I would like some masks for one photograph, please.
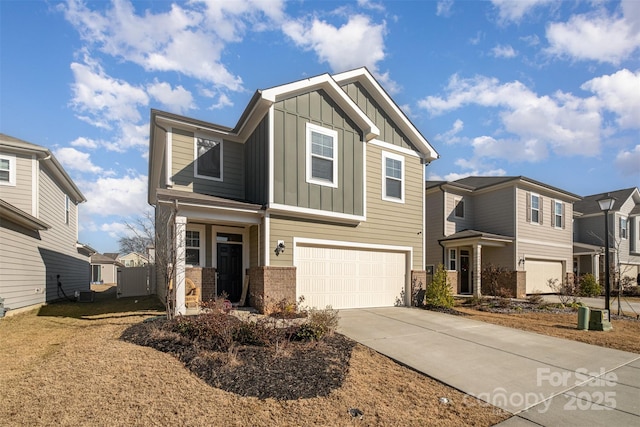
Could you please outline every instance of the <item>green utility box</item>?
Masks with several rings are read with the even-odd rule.
[[[612,324],[608,321],[609,317],[609,311],[605,309],[591,309],[590,311],[589,330],[602,331],[608,331],[612,329]]]
[[[589,329],[590,317],[590,311],[589,307],[583,306],[582,306],[578,308],[578,322],[577,329],[582,330],[587,330]]]

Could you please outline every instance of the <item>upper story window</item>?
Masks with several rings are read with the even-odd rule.
[[[628,235],[628,231],[627,218],[621,217],[619,223],[619,237],[622,239],[627,239]]]
[[[64,220],[67,225],[70,223],[70,200],[68,196],[66,195],[65,194],[64,203]]]
[[[10,155],[0,154],[0,185],[16,186],[16,156]]]
[[[528,220],[532,223],[542,224],[542,201],[540,196],[534,193],[530,193],[528,203]]]
[[[404,203],[404,158],[401,156],[389,153],[383,152],[383,198],[384,200]]]
[[[457,198],[455,199],[454,200],[454,216],[457,218],[464,218],[464,200],[461,198]]]
[[[560,201],[553,201],[554,212],[553,225],[554,227],[559,228],[564,228],[564,207],[562,202]]]
[[[221,181],[223,176],[223,168],[222,164],[223,156],[223,145],[222,140],[201,137],[195,136],[195,176],[202,178]]]
[[[309,123],[307,123],[306,130],[307,163],[306,178],[307,182],[337,188],[338,184],[338,178],[337,174],[338,168],[337,150],[338,136],[336,131]]]

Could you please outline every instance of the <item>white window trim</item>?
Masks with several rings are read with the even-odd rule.
[[[306,123],[306,182],[308,183],[335,188],[339,187],[338,186],[338,135],[337,131],[316,125],[312,123]],[[312,132],[319,133],[331,137],[333,141],[333,181],[328,181],[312,177]]]
[[[454,197],[454,199],[453,214],[454,218],[464,219],[465,217],[465,206],[464,202],[463,197]],[[461,216],[458,216],[456,212],[457,211],[457,207],[459,203],[463,203],[462,207],[462,211],[463,211]]]
[[[185,231],[185,267],[196,267],[195,265],[190,264],[186,264],[186,250],[190,248],[194,248],[196,247],[187,246],[186,241],[186,231],[197,231],[200,233],[199,246],[199,264],[197,267],[205,267],[206,259],[205,253],[206,243],[206,226],[198,224],[187,224]]]
[[[448,260],[447,269],[451,271],[457,271],[458,267],[458,250],[456,249],[449,249],[448,254]],[[455,262],[454,263],[454,267],[453,269],[449,268],[451,267],[451,261]],[[454,257],[452,259],[451,254],[454,253]]]
[[[619,222],[620,226],[619,235],[620,239],[625,240],[629,239],[629,222],[627,217],[621,216]],[[622,221],[624,221],[625,225],[625,227],[623,228],[622,225]],[[625,233],[624,237],[622,234],[622,230],[624,229]]]
[[[223,139],[204,134],[196,133],[193,140],[194,150],[194,176],[198,178],[214,181],[221,182],[223,181],[224,163],[224,141]],[[205,139],[212,141],[218,142],[220,145],[220,177],[215,177],[204,175],[198,174],[198,138]]]
[[[9,160],[9,181],[0,181],[0,185],[9,186],[16,186],[16,156],[14,155],[0,154],[0,159]]]
[[[406,185],[405,176],[405,160],[404,156],[399,155],[383,151],[382,154],[382,200],[398,203],[405,203],[405,189]],[[387,178],[386,171],[386,159],[391,159],[396,160],[401,162],[401,197],[399,198],[391,197],[387,196],[386,182]]]
[[[541,197],[539,194],[531,192],[530,195],[529,208],[530,206],[530,223],[533,224],[540,224],[541,217],[542,213],[541,206],[542,202]],[[538,206],[537,208],[538,216],[537,220],[534,220],[534,216],[533,214],[534,210],[533,203],[533,198],[537,196],[538,202]]]
[[[552,221],[553,227],[560,230],[565,219],[563,213],[563,202],[559,200],[553,200],[553,204]],[[556,217],[558,214],[556,213],[556,209],[559,204],[560,206],[560,224],[559,226],[556,222]]]

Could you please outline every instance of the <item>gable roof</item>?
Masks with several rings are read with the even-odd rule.
[[[76,203],[81,203],[87,200],[52,153],[47,148],[21,140],[17,138],[1,133],[0,134],[0,151],[7,151],[35,155],[37,160],[41,161],[44,166],[51,172],[58,182],[65,190],[69,196]]]
[[[541,190],[545,190],[560,194],[571,199],[575,202],[582,198],[577,195],[550,185],[540,182],[524,176],[502,176],[498,177],[486,176],[471,176],[448,182],[440,181],[427,181],[426,188],[429,189],[440,186],[449,186],[468,191],[479,191],[510,184],[525,183]]]
[[[112,258],[107,254],[93,253],[95,254],[91,255],[90,262],[93,264],[114,264],[118,266],[124,266],[124,265],[116,260],[117,259]]]
[[[637,187],[633,187],[629,188],[608,192],[594,194],[583,197],[582,200],[574,204],[574,211],[586,215],[601,213],[598,200],[603,198],[608,194],[616,199],[612,211],[619,211],[622,206],[629,198],[633,197],[636,206],[632,209],[631,214],[640,214],[640,193]]]

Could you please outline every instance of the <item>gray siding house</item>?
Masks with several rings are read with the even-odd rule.
[[[0,133],[0,241],[2,245],[2,255],[0,259],[0,295],[9,314],[59,299],[63,296],[62,291],[72,297],[76,291],[88,291],[90,287],[90,277],[89,258],[91,249],[78,243],[78,205],[86,200],[51,152],[46,148]]]
[[[502,286],[510,290],[514,296],[520,297],[533,292],[550,293],[549,280],[563,281],[572,271],[572,229],[573,203],[579,200],[579,196],[522,176],[506,177],[468,177],[451,182],[437,181],[428,181],[426,185],[427,209],[426,216],[427,238],[427,270],[431,271],[439,264],[443,264],[449,273],[455,293],[481,295],[481,273],[483,268],[490,264],[504,269],[510,274]]]
[[[232,128],[156,110],[151,111],[148,202],[156,207],[156,227],[163,235],[156,247],[156,260],[159,266],[167,253],[177,254],[170,289],[176,282],[175,312],[185,312],[184,293],[194,291],[203,301],[225,293],[233,303],[247,303],[262,309],[283,299],[294,302],[302,296],[308,306],[340,308],[386,306],[407,302],[412,279],[424,275],[425,250],[424,229],[425,196],[424,189],[425,164],[437,158],[437,153],[365,68],[334,75],[326,74],[256,92],[236,126]],[[158,294],[165,294],[163,268],[158,268]]]
[[[640,269],[640,192],[637,187],[630,188],[586,196],[574,205],[574,271],[579,275],[590,273],[602,280],[605,271],[604,242],[604,214],[601,210],[598,201],[608,194],[616,199],[612,210],[609,211],[608,222],[610,251],[610,271],[616,274],[616,278],[625,278],[629,281],[636,282]]]

